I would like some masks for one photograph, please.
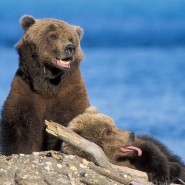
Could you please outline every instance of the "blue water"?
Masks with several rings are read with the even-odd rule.
[[[88,0],[70,0],[66,1],[56,0],[35,1],[37,0],[19,1],[1,0],[0,5],[0,109],[8,94],[13,76],[18,66],[18,57],[14,48],[15,44],[21,36],[22,30],[19,24],[19,19],[24,14],[30,14],[38,18],[51,17],[64,20],[72,24],[79,25],[84,28],[85,33],[82,42],[82,47],[85,55],[85,59],[81,64],[82,73],[86,84],[91,104],[97,106],[101,112],[105,113],[113,117],[118,127],[144,134],[149,134],[157,138],[167,145],[173,152],[181,156],[185,162],[185,71],[185,0],[149,0]]]

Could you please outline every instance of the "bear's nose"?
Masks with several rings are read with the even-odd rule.
[[[72,44],[68,44],[65,49],[65,52],[70,55],[74,54],[75,52],[75,46]]]
[[[131,132],[129,138],[132,142],[133,141],[135,140],[135,133],[133,132]]]

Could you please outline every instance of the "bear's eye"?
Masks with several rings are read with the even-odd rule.
[[[53,41],[54,40],[58,39],[58,36],[55,34],[51,34],[50,37]]]
[[[106,137],[110,137],[112,135],[112,131],[110,130],[106,130],[104,133],[104,134]]]
[[[70,37],[69,42],[73,43],[73,39],[71,38]]]

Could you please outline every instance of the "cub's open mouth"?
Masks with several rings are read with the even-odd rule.
[[[141,156],[142,154],[142,150],[141,149],[134,146],[125,146],[127,147],[122,147],[119,149],[123,152],[130,152],[137,151],[138,156]]]
[[[73,58],[72,57],[68,57],[63,59],[56,57],[55,56],[56,65],[60,66],[58,67],[66,68],[70,68],[70,64]]]

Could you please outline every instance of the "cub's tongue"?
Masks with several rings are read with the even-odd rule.
[[[120,148],[122,152],[126,152],[137,151],[139,157],[140,156],[142,155],[142,150],[136,147],[132,146],[128,146],[126,147]]]
[[[64,61],[60,59],[56,59],[56,64],[61,67],[66,68],[70,68],[70,61]]]

